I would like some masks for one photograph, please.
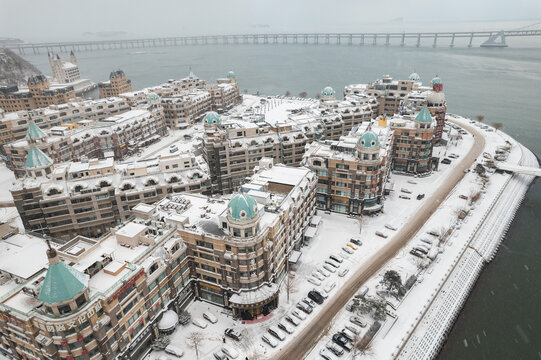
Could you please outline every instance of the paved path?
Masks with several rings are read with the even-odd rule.
[[[364,283],[375,274],[391,259],[395,256],[398,252],[421,228],[464,175],[464,170],[470,167],[485,148],[485,137],[476,129],[468,125],[458,124],[474,135],[474,144],[470,150],[456,166],[432,195],[428,197],[415,216],[401,228],[397,232],[382,249],[361,266],[355,273],[324,306],[324,309],[316,314],[315,318],[311,319],[310,324],[298,334],[277,354],[272,358],[285,360],[296,359],[302,359],[318,342],[323,335],[323,331],[341,309],[345,306],[347,302]]]

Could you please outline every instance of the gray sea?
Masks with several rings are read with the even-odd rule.
[[[541,151],[541,44],[538,39],[536,47],[521,47],[520,42],[505,49],[430,47],[378,47],[351,45],[261,45],[199,46],[113,50],[78,53],[79,63],[83,76],[96,82],[107,79],[110,71],[121,68],[132,81],[134,89],[155,85],[173,78],[177,79],[188,75],[190,67],[197,76],[210,82],[231,70],[235,72],[241,91],[269,95],[286,93],[296,94],[305,91],[312,97],[329,84],[340,94],[346,84],[370,82],[386,74],[398,79],[407,78],[412,71],[418,72],[425,84],[438,74],[443,81],[449,112],[471,117],[483,114],[487,123],[501,122],[505,131],[539,155]],[[541,185],[538,181],[533,184],[504,242],[492,263],[485,269],[450,334],[438,359],[541,359],[541,353]],[[46,74],[50,74],[46,54],[24,56]]]

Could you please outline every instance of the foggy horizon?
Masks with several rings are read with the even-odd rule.
[[[399,32],[406,31],[465,31],[510,29],[536,22],[541,18],[541,2],[534,0],[521,0],[510,3],[502,0],[494,1],[468,2],[463,0],[435,5],[431,0],[419,0],[405,2],[397,0],[384,1],[377,4],[348,0],[338,5],[322,1],[299,1],[292,4],[282,0],[270,3],[263,3],[244,0],[227,3],[214,0],[187,4],[168,0],[156,2],[133,2],[122,0],[112,3],[102,0],[85,3],[54,0],[44,2],[36,0],[16,1],[0,0],[0,32],[3,37],[19,38],[27,42],[110,39],[119,38],[144,38],[148,37],[281,32],[358,32],[381,31]]]

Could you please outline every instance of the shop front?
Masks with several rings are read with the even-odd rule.
[[[238,319],[247,320],[253,320],[261,316],[265,316],[272,312],[277,307],[279,299],[279,289],[277,285],[273,283],[264,285],[256,290],[246,291],[242,291],[238,294],[233,294],[229,300],[229,304],[233,312],[233,316]]]

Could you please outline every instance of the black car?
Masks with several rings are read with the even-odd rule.
[[[348,351],[351,351],[352,347],[347,338],[341,334],[339,333],[337,333],[333,335],[332,340],[334,342],[343,348]]]
[[[324,301],[323,297],[318,292],[314,291],[310,291],[308,294],[308,297],[312,300],[318,304],[322,304]]]
[[[417,200],[420,200],[424,198],[425,196],[425,194],[418,194],[417,196]]]
[[[450,164],[451,162],[451,160],[447,158],[446,158],[442,160],[441,163],[446,164]]]
[[[352,243],[356,245],[361,246],[362,244],[363,243],[359,240],[355,238],[351,238],[350,241]]]
[[[224,331],[225,335],[237,341],[240,341],[242,336],[242,334],[234,329],[229,328]]]

